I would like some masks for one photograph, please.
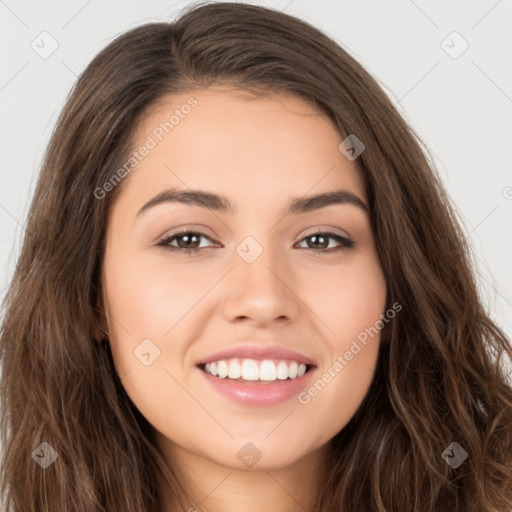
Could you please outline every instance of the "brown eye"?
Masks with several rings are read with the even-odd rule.
[[[188,254],[196,253],[202,249],[212,247],[199,247],[201,237],[211,240],[206,234],[197,231],[183,230],[161,240],[157,245],[162,246],[171,251],[185,252]],[[170,245],[175,239],[178,245]]]
[[[342,250],[347,250],[353,247],[356,244],[351,240],[334,232],[316,232],[305,237],[302,241],[311,241],[305,243],[309,244],[307,248],[316,249],[320,249],[316,252],[327,252],[329,253]],[[335,247],[329,247],[329,240],[334,240],[340,244]]]

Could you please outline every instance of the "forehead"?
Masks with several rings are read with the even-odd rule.
[[[166,187],[199,188],[224,194],[243,204],[258,200],[262,206],[274,202],[283,203],[286,196],[297,196],[342,187],[350,190],[365,200],[364,183],[355,162],[350,161],[339,151],[338,146],[343,140],[331,119],[322,111],[298,96],[285,94],[273,94],[262,97],[223,87],[214,88],[168,96],[145,113],[137,129],[133,150],[148,148],[124,180],[122,195],[139,203]]]

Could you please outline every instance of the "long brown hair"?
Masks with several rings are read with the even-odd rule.
[[[133,149],[134,134],[144,112],[166,95],[196,90],[217,82],[232,85],[238,89],[296,94],[325,111],[344,138],[354,133],[366,146],[356,161],[366,186],[376,244],[388,288],[388,304],[399,303],[403,308],[390,324],[390,341],[381,343],[377,371],[367,396],[350,423],[331,440],[323,487],[317,501],[316,511],[376,511],[455,512],[512,510],[512,390],[506,378],[503,356],[512,357],[509,341],[483,307],[474,279],[476,266],[464,232],[424,144],[400,116],[377,83],[344,49],[311,25],[273,9],[238,3],[193,4],[174,22],[145,24],[119,36],[99,53],[80,76],[68,98],[47,149],[30,210],[21,253],[3,305],[5,312],[0,335],[3,463],[1,473],[3,510],[22,512],[64,511],[97,512],[163,511],[164,503],[156,482],[162,476],[183,511],[191,505],[153,440],[150,425],[129,399],[114,368],[109,343],[98,343],[100,280],[108,213],[124,182],[100,199],[93,193],[113,177]],[[457,468],[447,462],[446,448],[451,458],[460,446],[468,456]],[[59,457],[45,468],[35,462],[38,456],[50,462],[56,453]]]

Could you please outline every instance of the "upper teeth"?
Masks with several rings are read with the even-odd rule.
[[[206,364],[204,370],[209,373],[220,378],[241,379],[254,381],[258,380],[267,381],[284,380],[288,378],[293,379],[302,376],[306,371],[306,365],[298,362],[281,360],[278,364],[271,360],[266,360],[258,361],[251,359],[237,360],[239,359],[229,359],[216,361]]]

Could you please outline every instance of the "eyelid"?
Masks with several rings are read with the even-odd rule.
[[[307,230],[305,234],[301,238],[307,237],[320,232],[322,233],[327,232],[332,232],[342,237],[352,240],[352,236],[346,231],[334,226],[330,225],[322,225],[319,227],[315,227],[310,230]]]
[[[208,239],[213,243],[218,244],[211,235],[199,229],[195,228],[191,228],[185,227],[186,228],[181,228],[176,231],[172,232],[167,232],[163,235],[159,237],[157,241],[157,245],[167,245],[162,243],[180,236],[191,233],[195,234]]]
[[[215,237],[201,230],[204,228],[207,229],[206,226],[200,225],[195,225],[200,227],[200,229],[194,226],[186,226],[175,231],[168,232],[158,237],[157,242],[161,242],[163,240],[186,233],[194,232],[208,238],[213,242]],[[347,231],[334,226],[325,224],[319,227],[314,227],[307,230],[301,237],[299,241],[306,237],[319,233],[332,232],[342,237],[352,240],[352,235]],[[299,236],[298,234],[295,238]]]
[[[193,226],[186,226],[179,228],[177,228],[175,232],[173,229],[167,230],[164,234],[159,236],[156,240],[156,242],[160,242],[160,241],[168,239],[172,237],[191,232],[194,233],[200,234],[212,240],[212,242],[214,238],[212,234],[207,233],[208,227],[201,225],[195,225]]]

